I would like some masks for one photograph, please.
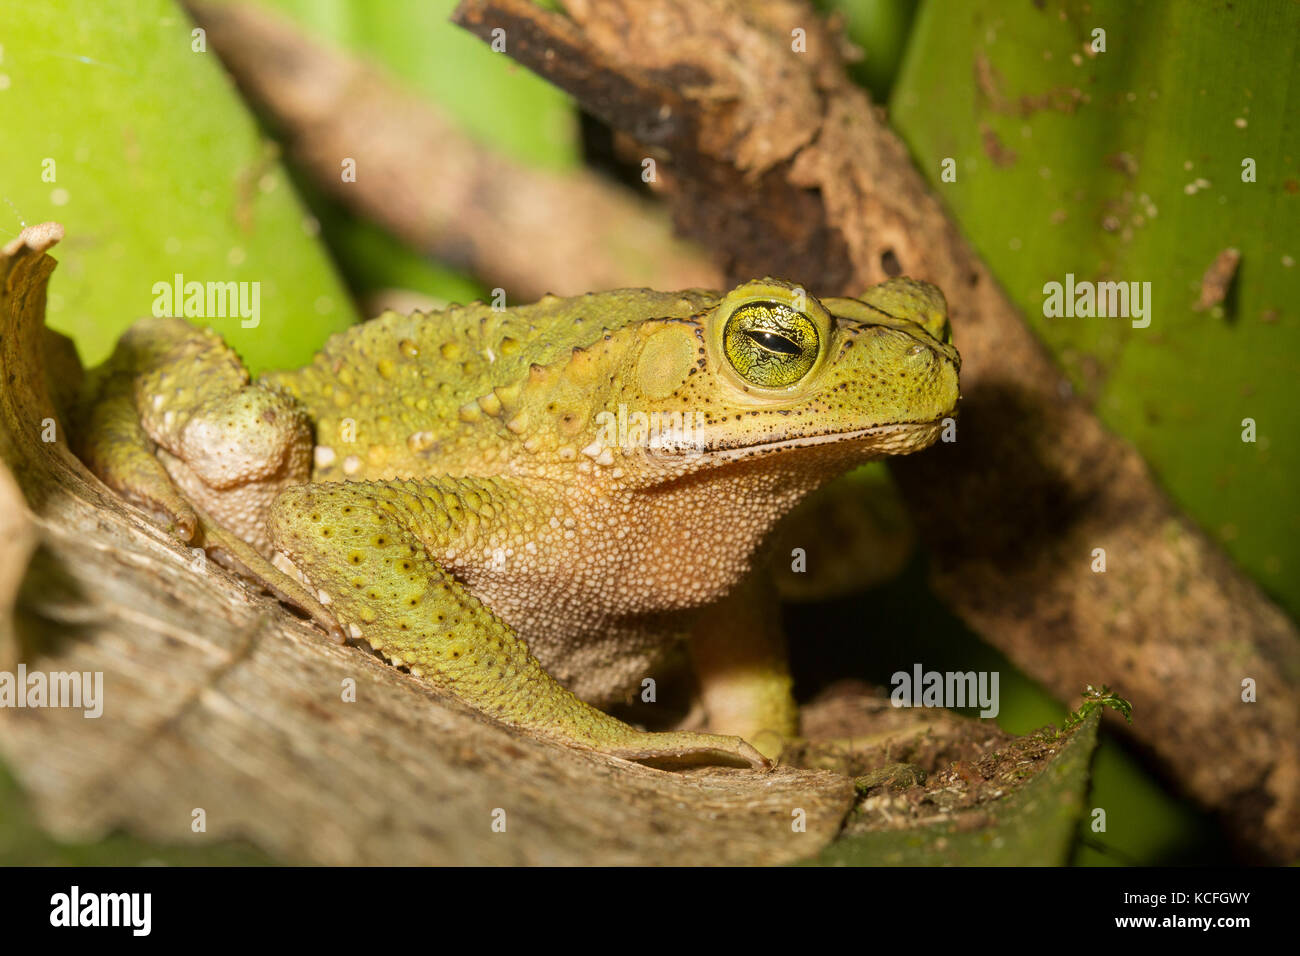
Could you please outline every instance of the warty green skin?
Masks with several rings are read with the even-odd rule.
[[[478,303],[437,313],[386,314],[332,338],[309,366],[250,381],[236,355],[215,336],[172,319],[142,320],[126,334],[112,358],[94,374],[82,419],[82,455],[111,486],[172,520],[184,537],[211,523],[221,525],[306,584],[342,629],[498,719],[577,745],[633,757],[763,760],[734,736],[639,732],[590,707],[626,697],[692,628],[702,608],[724,599],[751,570],[755,551],[776,520],[804,495],[856,463],[928,446],[957,402],[957,354],[946,342],[946,308],[933,286],[895,279],[856,298],[819,300],[784,282],[761,279],[729,292],[620,290],[497,310]],[[754,337],[723,336],[727,318],[757,301],[796,311],[816,357],[793,385],[769,388],[747,379],[727,351],[729,341],[751,349]],[[777,663],[772,668],[778,714],[721,730],[793,732],[787,682]],[[656,444],[636,429],[637,412],[692,426]],[[784,357],[757,346],[759,364]],[[744,651],[743,633],[726,645]]]

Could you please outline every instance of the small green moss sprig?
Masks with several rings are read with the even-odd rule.
[[[1105,684],[1099,689],[1090,684],[1085,689],[1081,706],[1066,717],[1062,732],[1068,732],[1081,723],[1093,712],[1101,708],[1109,707],[1121,713],[1128,723],[1132,724],[1132,706],[1130,702],[1114,693]]]

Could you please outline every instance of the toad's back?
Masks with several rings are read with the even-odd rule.
[[[633,289],[565,298],[549,296],[534,304],[499,310],[479,302],[434,313],[387,313],[332,337],[311,363],[301,369],[268,373],[263,380],[292,394],[303,404],[317,429],[313,480],[372,480],[433,474],[490,475],[506,469],[515,442],[503,417],[499,396],[513,395],[535,367],[565,369],[574,353],[642,320],[697,315],[716,304],[717,294],[698,290],[669,293]]]

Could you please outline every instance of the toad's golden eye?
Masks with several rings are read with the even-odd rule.
[[[809,317],[781,303],[769,301],[753,301],[740,306],[727,319],[723,332],[723,346],[727,359],[741,377],[752,384],[765,388],[781,388],[797,384],[816,363],[820,341],[816,326]]]

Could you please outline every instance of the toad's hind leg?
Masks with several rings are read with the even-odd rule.
[[[492,484],[459,479],[433,482],[313,484],[285,490],[271,509],[270,528],[274,544],[329,598],[331,610],[352,636],[362,638],[389,659],[500,721],[577,747],[632,759],[684,763],[725,763],[767,767],[766,759],[740,738],[688,732],[642,732],[588,705],[554,680],[533,656],[522,639],[431,557],[425,543],[454,532],[456,517],[474,510],[467,500],[490,501]]]

